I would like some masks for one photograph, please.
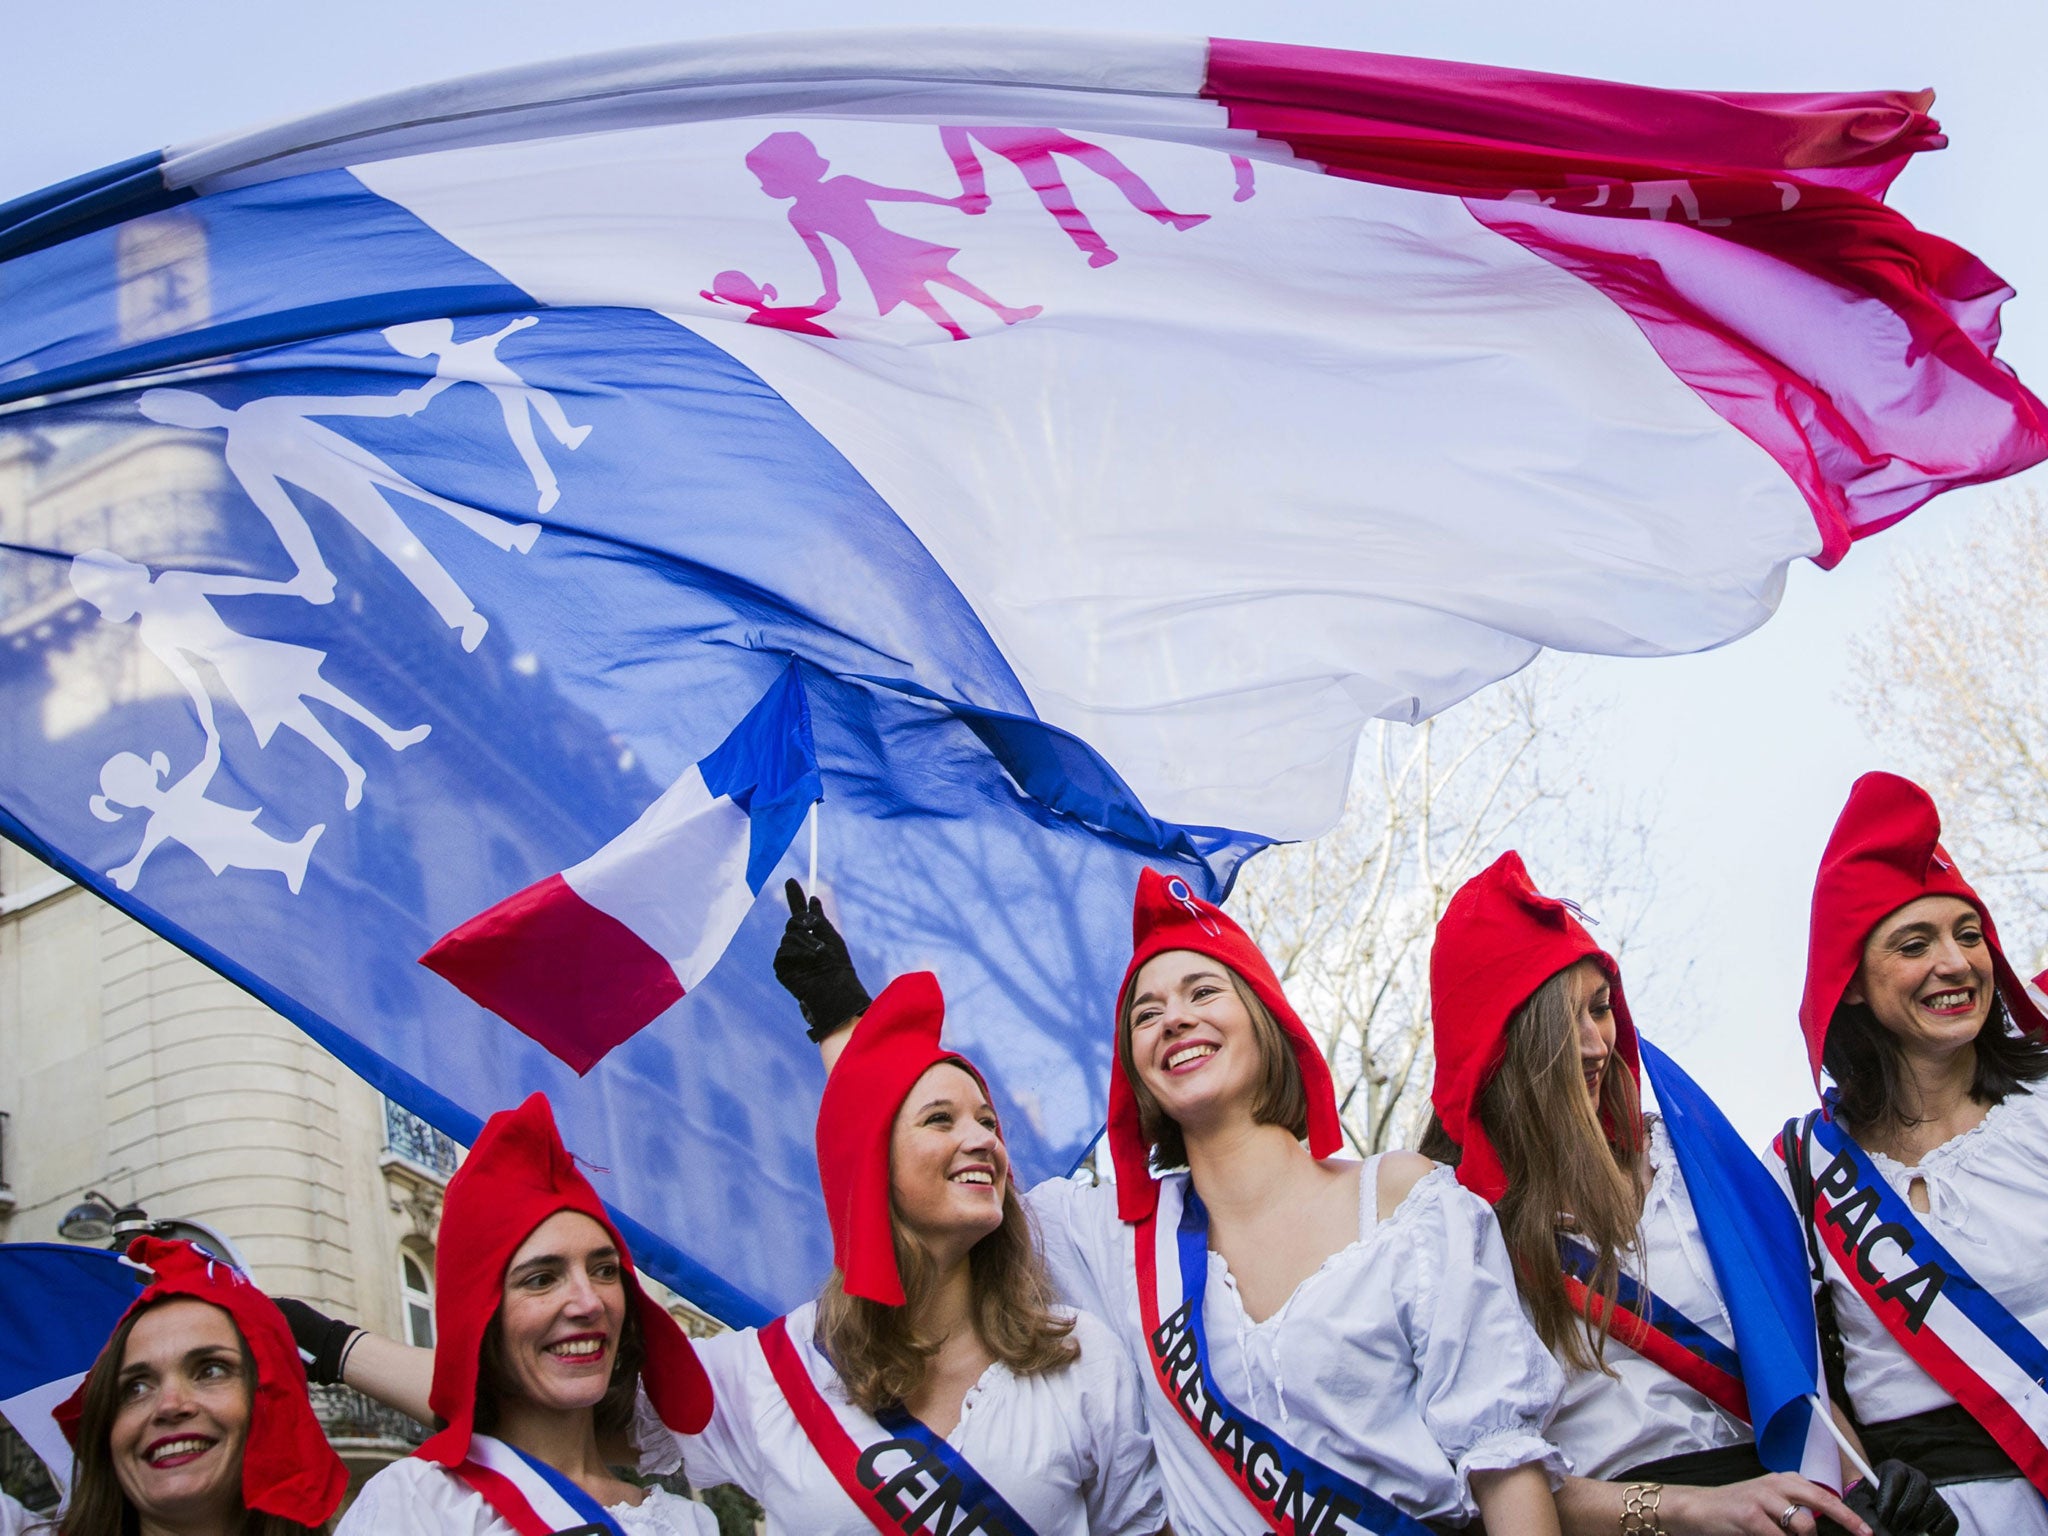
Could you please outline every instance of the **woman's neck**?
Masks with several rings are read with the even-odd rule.
[[[1247,1116],[1211,1128],[1183,1129],[1192,1183],[1213,1216],[1225,1219],[1271,1209],[1284,1202],[1288,1191],[1312,1175],[1317,1163],[1285,1127],[1255,1123]]]
[[[1917,1155],[1945,1143],[1980,1123],[1987,1108],[1974,1096],[1977,1060],[1976,1046],[1972,1044],[1939,1055],[1899,1053],[1899,1118],[1878,1130],[1893,1149],[1913,1154],[1901,1160],[1917,1162]]]
[[[594,1410],[588,1408],[571,1410],[549,1409],[521,1400],[501,1401],[493,1435],[569,1477],[580,1485],[608,1480],[610,1475],[598,1447]]]
[[[974,1317],[972,1277],[968,1258],[962,1254],[943,1268],[936,1283],[920,1300],[914,1320],[915,1330],[922,1337],[939,1341],[942,1351],[969,1339],[978,1343],[979,1337]]]

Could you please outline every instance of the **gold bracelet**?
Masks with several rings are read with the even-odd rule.
[[[1624,1490],[1620,1529],[1622,1536],[1669,1536],[1660,1522],[1659,1512],[1663,1486],[1658,1484],[1634,1484]]]

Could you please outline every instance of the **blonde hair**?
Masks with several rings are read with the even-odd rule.
[[[845,1293],[842,1272],[835,1267],[819,1298],[814,1340],[836,1369],[851,1402],[872,1415],[917,1397],[943,1340],[923,1335],[915,1324],[940,1277],[929,1256],[892,1209],[892,1237],[906,1302],[898,1307]],[[968,1256],[974,1329],[989,1352],[1017,1375],[1030,1376],[1061,1368],[1080,1356],[1072,1317],[1056,1315],[1053,1285],[1035,1243],[1029,1218],[1012,1185],[1006,1181],[1001,1225],[974,1245]]]

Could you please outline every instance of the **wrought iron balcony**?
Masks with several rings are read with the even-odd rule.
[[[387,1098],[385,1102],[386,1151],[445,1178],[455,1172],[460,1152],[459,1144]]]
[[[404,1447],[407,1452],[427,1440],[429,1429],[405,1414],[378,1403],[347,1385],[310,1385],[309,1392],[318,1422],[331,1442],[355,1445],[376,1444]]]

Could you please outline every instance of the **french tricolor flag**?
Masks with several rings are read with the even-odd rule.
[[[141,1289],[142,1273],[111,1251],[46,1243],[0,1244],[0,1314],[10,1325],[0,1329],[0,1413],[44,1463],[61,1491],[69,1490],[72,1451],[52,1412],[72,1395]]]
[[[505,898],[443,936],[420,961],[582,1073],[685,996],[713,969],[822,792],[806,694],[793,662],[719,746],[673,782],[633,823],[587,859]]]

